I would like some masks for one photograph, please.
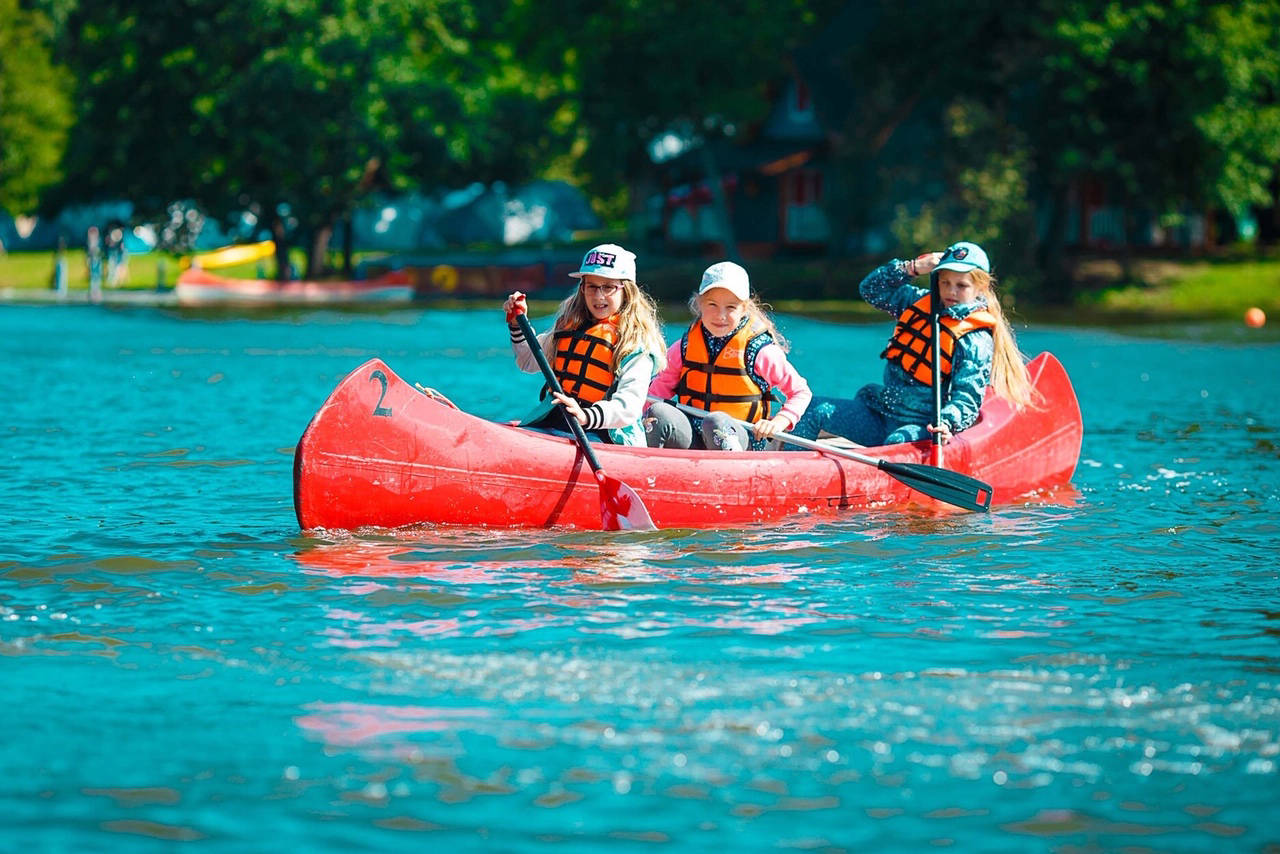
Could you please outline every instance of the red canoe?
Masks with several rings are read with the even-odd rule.
[[[222,277],[197,268],[182,271],[175,284],[175,293],[178,303],[185,306],[234,305],[289,305],[387,303],[408,303],[414,298],[414,288],[407,275],[400,271],[394,271],[375,279],[348,281],[281,281],[266,279],[239,279]]]
[[[598,529],[601,524],[600,490],[575,442],[471,416],[403,381],[383,362],[374,358],[344,378],[312,419],[295,449],[294,504],[301,528],[398,527],[417,523]],[[937,505],[875,467],[813,451],[735,453],[647,449],[592,444],[605,471],[636,490],[658,528],[725,526],[790,519],[798,515],[833,515],[916,500]],[[991,484],[995,505],[1068,484],[1077,464],[1083,431],[1079,406],[1066,372],[1053,355],[1044,352],[1027,366],[1043,401],[1038,409],[1017,413],[1001,399],[988,398],[978,422],[946,446],[945,466]],[[903,463],[928,463],[931,445],[927,442],[862,450],[861,454]]]

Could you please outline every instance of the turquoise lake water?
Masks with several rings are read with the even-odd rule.
[[[199,316],[154,309],[0,306],[3,477],[0,481],[0,834],[5,850],[50,852],[483,850],[522,852],[742,850],[1259,851],[1280,847],[1274,809],[1280,802],[1280,347],[1275,338],[1210,327],[1140,334],[1061,328],[1020,330],[1025,352],[1054,351],[1075,381],[1087,429],[1072,493],[977,514],[931,517],[902,510],[736,530],[626,534],[428,528],[319,537],[299,533],[291,504],[292,449],[309,419],[342,376],[373,355],[483,417],[519,417],[540,383],[515,371],[498,311]],[[889,324],[846,326],[784,316],[795,362],[819,393],[841,394],[876,378]]]

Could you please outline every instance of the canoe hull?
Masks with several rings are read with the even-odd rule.
[[[427,395],[402,380],[383,362],[374,358],[344,378],[307,426],[295,452],[294,505],[301,528],[397,527],[420,523],[492,526],[600,528],[600,488],[573,441],[476,418]],[[914,501],[937,505],[871,465],[810,451],[723,453],[592,445],[606,473],[635,489],[658,528],[728,526],[783,520],[800,515],[832,515]],[[991,483],[995,504],[1069,483],[1078,459],[1082,433],[1079,405],[1062,366],[1049,354],[1041,354],[1028,367],[1046,402],[1039,410],[1015,413],[1002,401],[990,398],[978,423],[947,445],[946,467]],[[863,454],[899,462],[927,462],[931,446],[923,442],[864,450]]]

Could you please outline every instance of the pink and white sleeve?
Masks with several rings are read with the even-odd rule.
[[[789,422],[787,429],[793,428],[803,414],[813,396],[807,381],[790,363],[784,351],[775,344],[767,344],[757,355],[754,366],[757,373],[785,396],[786,400],[778,414],[785,417]]]
[[[649,386],[648,395],[665,400],[672,396],[679,381],[683,368],[680,341],[676,340],[667,351],[667,366],[655,376]]]

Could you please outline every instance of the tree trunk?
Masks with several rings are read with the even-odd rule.
[[[1074,286],[1065,261],[1065,249],[1068,206],[1068,189],[1065,184],[1049,188],[1050,205],[1049,216],[1045,234],[1036,251],[1036,261],[1042,276],[1042,283],[1038,297],[1053,304],[1067,304],[1073,295]]]
[[[720,224],[721,235],[724,245],[725,258],[736,263],[741,261],[727,202],[722,184],[722,179],[717,159],[711,148],[710,140],[706,140],[701,147],[703,167],[712,197],[713,206]]]
[[[270,221],[270,229],[275,246],[276,276],[277,281],[289,281],[292,277],[289,259],[289,248],[286,238],[285,225],[283,219],[277,214],[273,214]]]
[[[1268,207],[1254,206],[1253,214],[1257,222],[1257,242],[1260,247],[1273,246],[1280,242],[1280,171],[1272,179],[1270,185],[1271,203]]]
[[[1134,247],[1136,228],[1133,210],[1133,200],[1129,197],[1125,197],[1122,202],[1122,244],[1120,254],[1122,281],[1127,285],[1137,280],[1134,264]]]
[[[310,280],[317,279],[324,275],[327,270],[327,254],[333,230],[333,220],[331,218],[324,223],[314,229],[311,234],[306,267],[306,278]]]
[[[344,227],[342,241],[342,267],[344,277],[349,280],[354,278],[353,257],[353,247],[354,243],[353,230],[353,214],[349,211],[344,214],[343,221]]]
[[[660,192],[651,165],[645,164],[636,164],[631,167],[628,198],[628,240],[633,241],[645,254],[656,252],[661,248],[663,233],[660,222],[655,226],[649,219],[648,200]]]

